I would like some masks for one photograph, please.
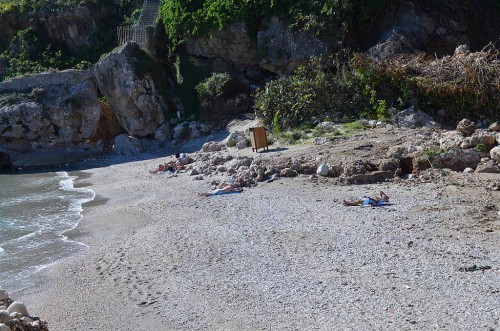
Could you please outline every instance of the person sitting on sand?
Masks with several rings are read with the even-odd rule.
[[[200,196],[208,197],[214,195],[218,195],[225,194],[233,192],[239,192],[243,191],[239,184],[227,183],[228,182],[223,182],[217,187],[212,186],[212,191],[208,192],[200,193],[197,194]]]
[[[389,202],[389,196],[382,191],[381,190],[378,197],[364,197],[357,200],[344,200],[343,199],[342,204],[346,206],[381,206],[385,203]]]
[[[175,156],[176,160],[176,164],[180,166],[185,166],[188,162],[189,160],[186,154],[184,153],[176,153]]]

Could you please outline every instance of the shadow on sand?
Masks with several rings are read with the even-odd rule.
[[[12,175],[30,173],[41,173],[63,171],[71,172],[80,171],[96,168],[106,167],[111,165],[131,162],[142,161],[164,157],[168,158],[173,157],[177,153],[185,153],[189,154],[200,151],[205,143],[213,141],[220,142],[228,138],[230,132],[226,130],[222,130],[209,135],[181,142],[176,142],[170,141],[162,144],[149,140],[145,140],[145,152],[138,155],[129,156],[125,155],[105,154],[92,157],[77,162],[57,165],[26,169],[16,169],[12,170],[4,169],[0,169],[0,173]],[[288,148],[278,147],[280,148],[272,148],[272,146],[267,150],[255,152],[255,154],[266,154],[286,151]]]

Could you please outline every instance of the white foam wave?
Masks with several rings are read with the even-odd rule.
[[[66,172],[58,172],[57,174],[61,179],[59,184],[59,188],[66,191],[73,192],[77,193],[78,197],[72,200],[69,207],[69,211],[77,215],[77,221],[73,223],[70,229],[61,232],[60,234],[65,240],[69,241],[67,237],[63,235],[66,232],[75,229],[78,225],[80,221],[83,217],[82,215],[83,209],[82,205],[84,203],[92,201],[96,195],[94,191],[90,189],[86,188],[75,188],[74,186],[75,180],[79,177],[75,176],[71,176]],[[88,247],[84,243],[78,243],[83,246]]]
[[[5,251],[0,245],[0,255],[2,255],[6,252]]]
[[[36,235],[41,233],[41,230],[36,230],[38,231],[32,232],[30,233],[20,237],[15,240],[19,241],[17,242],[24,241],[33,237],[36,236]]]
[[[86,188],[75,188],[74,186],[75,180],[79,177],[75,176],[71,176],[66,172],[57,172],[57,174],[61,179],[59,184],[59,188],[66,191],[81,193],[84,196],[77,199],[77,203],[83,203],[91,201],[95,198],[95,193],[93,190]]]

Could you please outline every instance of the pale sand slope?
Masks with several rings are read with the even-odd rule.
[[[305,177],[262,183],[239,194],[206,198],[196,196],[197,192],[207,191],[211,178],[194,182],[186,173],[170,179],[165,174],[151,175],[148,170],[155,167],[160,160],[148,160],[114,165],[90,170],[91,175],[78,184],[90,186],[98,195],[97,200],[84,208],[84,217],[75,237],[90,246],[86,252],[62,262],[47,272],[38,291],[24,294],[17,298],[28,306],[30,312],[48,321],[50,330],[396,330],[484,330],[500,328],[500,281],[499,220],[481,217],[482,207],[499,202],[498,192],[488,192],[483,189],[440,184],[390,184],[351,186],[335,186],[328,182],[313,183]],[[382,208],[346,207],[339,204],[340,199],[375,193],[381,189],[391,195],[394,205]],[[458,269],[472,265],[493,267],[487,271],[463,272]]]

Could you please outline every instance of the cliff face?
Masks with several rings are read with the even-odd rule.
[[[45,36],[47,44],[52,43],[61,45],[72,52],[76,52],[83,47],[90,46],[93,39],[98,32],[104,35],[114,35],[117,21],[117,13],[114,7],[107,5],[99,6],[85,6],[72,8],[61,11],[43,10],[22,15],[12,14],[5,14],[0,17],[0,51],[5,50],[9,45],[12,39],[18,31],[30,28],[37,31],[38,35]]]
[[[490,42],[496,43],[500,42],[500,10],[493,0],[477,1],[465,1],[461,3],[457,1],[442,1],[417,0],[397,2],[381,11],[366,29],[355,34],[355,43],[363,50],[372,50],[379,56],[384,57],[399,53],[422,51],[434,56],[452,55],[457,45],[467,45],[473,51],[479,51]]]

